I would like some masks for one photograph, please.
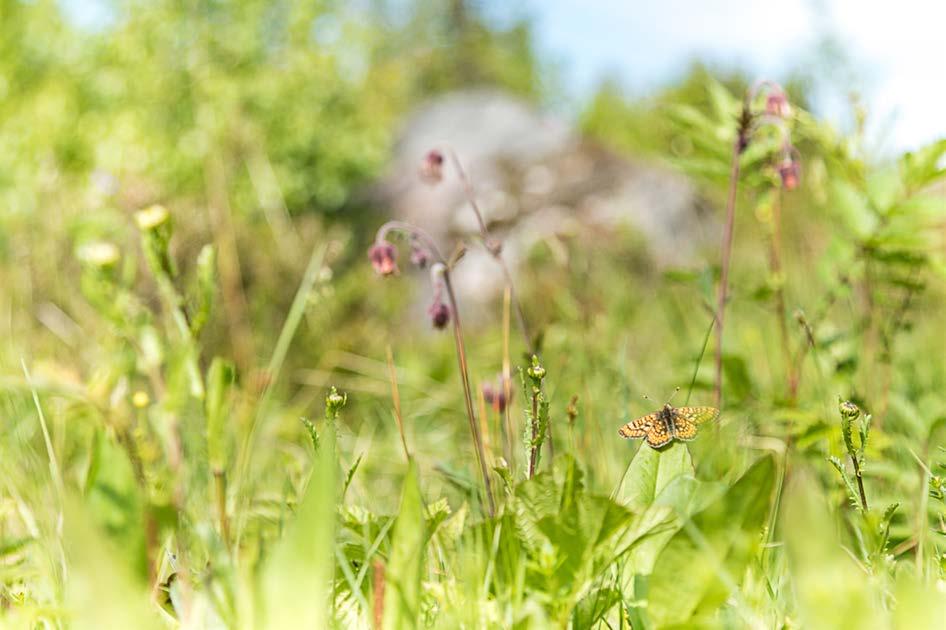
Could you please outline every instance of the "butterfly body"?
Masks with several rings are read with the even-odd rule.
[[[656,449],[665,446],[675,439],[682,441],[691,441],[696,437],[699,424],[714,420],[719,416],[719,410],[712,407],[683,407],[675,408],[668,403],[662,409],[636,419],[626,424],[619,429],[619,434],[626,439],[633,438],[645,438],[649,446]]]

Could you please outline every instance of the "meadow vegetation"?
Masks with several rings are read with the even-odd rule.
[[[468,83],[498,84],[541,102],[555,89],[531,51],[527,24],[494,27],[474,14],[446,17],[411,2],[413,19],[395,20],[397,4],[379,3],[377,22],[334,5],[147,3],[90,32],[77,29],[46,4],[0,0],[0,549],[0,626],[14,628],[743,628],[946,628],[946,139],[898,156],[874,156],[859,127],[844,135],[804,110],[804,87],[717,80],[704,70],[648,102],[632,102],[606,87],[581,117],[587,134],[601,143],[689,174],[719,217],[719,243],[731,213],[731,248],[693,244],[693,266],[659,269],[645,239],[631,228],[595,242],[578,234],[535,245],[485,322],[463,324],[464,295],[453,293],[448,272],[466,262],[453,251],[432,254],[411,226],[376,234],[387,216],[362,192],[385,162],[398,118],[422,97]],[[618,427],[657,408],[679,386],[673,405],[717,405],[720,419],[701,426],[696,440],[657,449],[618,437]],[[414,277],[431,279],[440,307],[417,315]],[[502,251],[486,228],[463,247]]]

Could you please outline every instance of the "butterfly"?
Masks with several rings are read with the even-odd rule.
[[[662,409],[636,419],[619,428],[619,434],[625,438],[646,438],[648,445],[655,449],[665,446],[674,439],[681,441],[691,441],[696,437],[698,425],[708,421],[714,421],[719,415],[719,410],[712,407],[691,407],[687,406],[676,408],[667,403]]]

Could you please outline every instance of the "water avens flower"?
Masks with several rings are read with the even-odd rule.
[[[778,172],[783,188],[790,191],[796,189],[799,184],[800,178],[800,166],[797,160],[790,156],[784,158],[778,167]]]
[[[369,250],[369,257],[374,271],[380,275],[385,276],[396,274],[398,270],[396,261],[397,257],[397,250],[391,243],[385,240],[378,240]]]
[[[792,108],[785,93],[780,89],[775,88],[769,93],[766,98],[765,110],[767,114],[781,118],[789,118],[792,113]]]
[[[429,184],[436,184],[443,180],[443,173],[444,157],[441,151],[433,149],[426,154],[421,162],[419,169],[419,175],[422,180]]]
[[[429,307],[428,312],[432,325],[439,330],[445,328],[450,320],[450,310],[448,306],[441,301],[437,300]]]

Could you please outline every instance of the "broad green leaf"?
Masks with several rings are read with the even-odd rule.
[[[642,512],[653,503],[657,496],[675,479],[682,476],[693,476],[694,471],[689,452],[685,444],[674,442],[670,447],[658,451],[642,443],[632,461],[625,479],[623,496],[625,505],[634,512]]]
[[[219,357],[215,357],[212,362],[207,375],[205,406],[207,429],[207,439],[208,459],[211,467],[216,471],[224,471],[226,460],[226,424],[229,414],[229,402],[230,392],[235,381],[236,371],[233,364]]]
[[[878,628],[891,627],[881,605],[883,597],[880,584],[871,582],[856,562],[843,548],[837,533],[837,525],[832,516],[828,501],[823,495],[819,485],[806,475],[804,470],[793,471],[791,482],[784,491],[784,511],[783,528],[799,611],[799,621],[802,627],[815,629],[844,628]]]
[[[67,502],[64,531],[65,536],[64,545],[68,568],[65,586],[66,602],[70,612],[70,627],[79,630],[99,630],[103,628],[159,628],[157,609],[149,601],[147,584],[134,572],[122,550],[113,546],[93,523],[87,511],[75,500]]]
[[[764,457],[755,463],[719,500],[690,519],[673,537],[660,554],[649,580],[647,615],[657,627],[694,622],[694,618],[714,612],[727,598],[731,588],[736,586],[742,578],[746,565],[761,540],[761,530],[770,508],[775,472],[773,457]]]
[[[418,627],[420,623],[420,599],[427,535],[425,520],[425,511],[421,496],[416,463],[411,461],[403,486],[400,509],[394,525],[391,556],[385,573],[384,612],[382,627],[386,630]]]
[[[305,628],[322,628],[328,626],[328,608],[329,586],[332,575],[336,500],[334,436],[332,427],[326,427],[327,436],[315,458],[312,475],[294,518],[265,565],[262,584],[264,627],[272,630],[292,627]]]

